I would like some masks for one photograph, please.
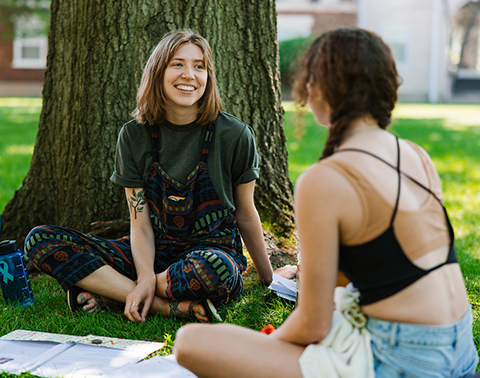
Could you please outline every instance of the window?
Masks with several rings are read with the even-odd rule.
[[[408,26],[406,22],[398,20],[391,20],[383,22],[381,29],[381,34],[386,43],[390,46],[391,49],[396,62],[401,64],[408,62]]]
[[[296,38],[309,36],[315,21],[314,16],[310,15],[297,15],[279,14],[277,17],[277,26],[278,40],[281,41]]]
[[[44,69],[46,65],[47,49],[48,45],[47,38],[44,34],[44,24],[37,16],[32,16],[28,18],[23,17],[16,20],[15,27],[15,38],[13,42],[13,56],[12,67],[20,69],[30,68],[31,69]]]

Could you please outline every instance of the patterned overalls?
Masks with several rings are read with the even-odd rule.
[[[234,215],[229,213],[218,196],[209,175],[206,163],[215,124],[207,126],[202,152],[201,160],[187,178],[184,186],[172,178],[160,167],[157,146],[157,126],[151,126],[152,147],[154,158],[145,185],[145,191],[150,210],[155,237],[156,251],[154,267],[156,273],[167,271],[167,297],[172,300],[209,298],[215,303],[225,303],[235,298],[242,292],[243,284],[241,273],[246,269],[246,259],[242,252],[242,244]],[[38,226],[31,231],[25,240],[25,250],[33,264],[40,270],[54,277],[59,282],[63,289],[67,290],[80,280],[106,264],[133,280],[137,278],[132,256],[129,237],[113,240],[83,234],[70,229],[56,226]]]

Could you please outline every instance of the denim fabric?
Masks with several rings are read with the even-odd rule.
[[[443,326],[431,326],[391,322],[369,317],[367,327],[371,334],[371,342],[374,359],[375,377],[380,378],[410,377],[427,378],[433,377],[458,378],[468,377],[474,374],[478,361],[478,355],[473,341],[472,328],[472,319],[471,308],[461,319],[451,325]]]

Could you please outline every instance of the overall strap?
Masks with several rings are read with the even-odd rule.
[[[149,127],[151,138],[152,148],[154,161],[157,161],[158,163],[158,150],[157,146],[158,132],[158,127],[155,123],[154,125],[150,125]]]
[[[206,162],[208,154],[210,148],[210,144],[212,140],[213,136],[213,132],[215,127],[215,121],[213,122],[207,126],[207,131],[206,129],[205,137],[202,149],[202,153],[201,160],[204,162]]]

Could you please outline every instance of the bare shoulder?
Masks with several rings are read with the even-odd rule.
[[[343,240],[352,236],[357,231],[362,219],[362,205],[357,192],[351,183],[344,176],[329,165],[320,162],[303,173],[297,181],[297,185],[295,193],[295,208],[297,223],[299,227],[306,224],[315,226],[316,232],[323,237],[337,235],[334,243],[338,243],[338,237]],[[326,232],[319,232],[323,230]],[[339,235],[336,234],[340,231]]]
[[[300,175],[297,181],[296,188],[296,192],[304,194],[313,194],[316,196],[338,197],[338,194],[346,190],[353,189],[347,179],[340,173],[328,165],[324,164],[320,161]]]

